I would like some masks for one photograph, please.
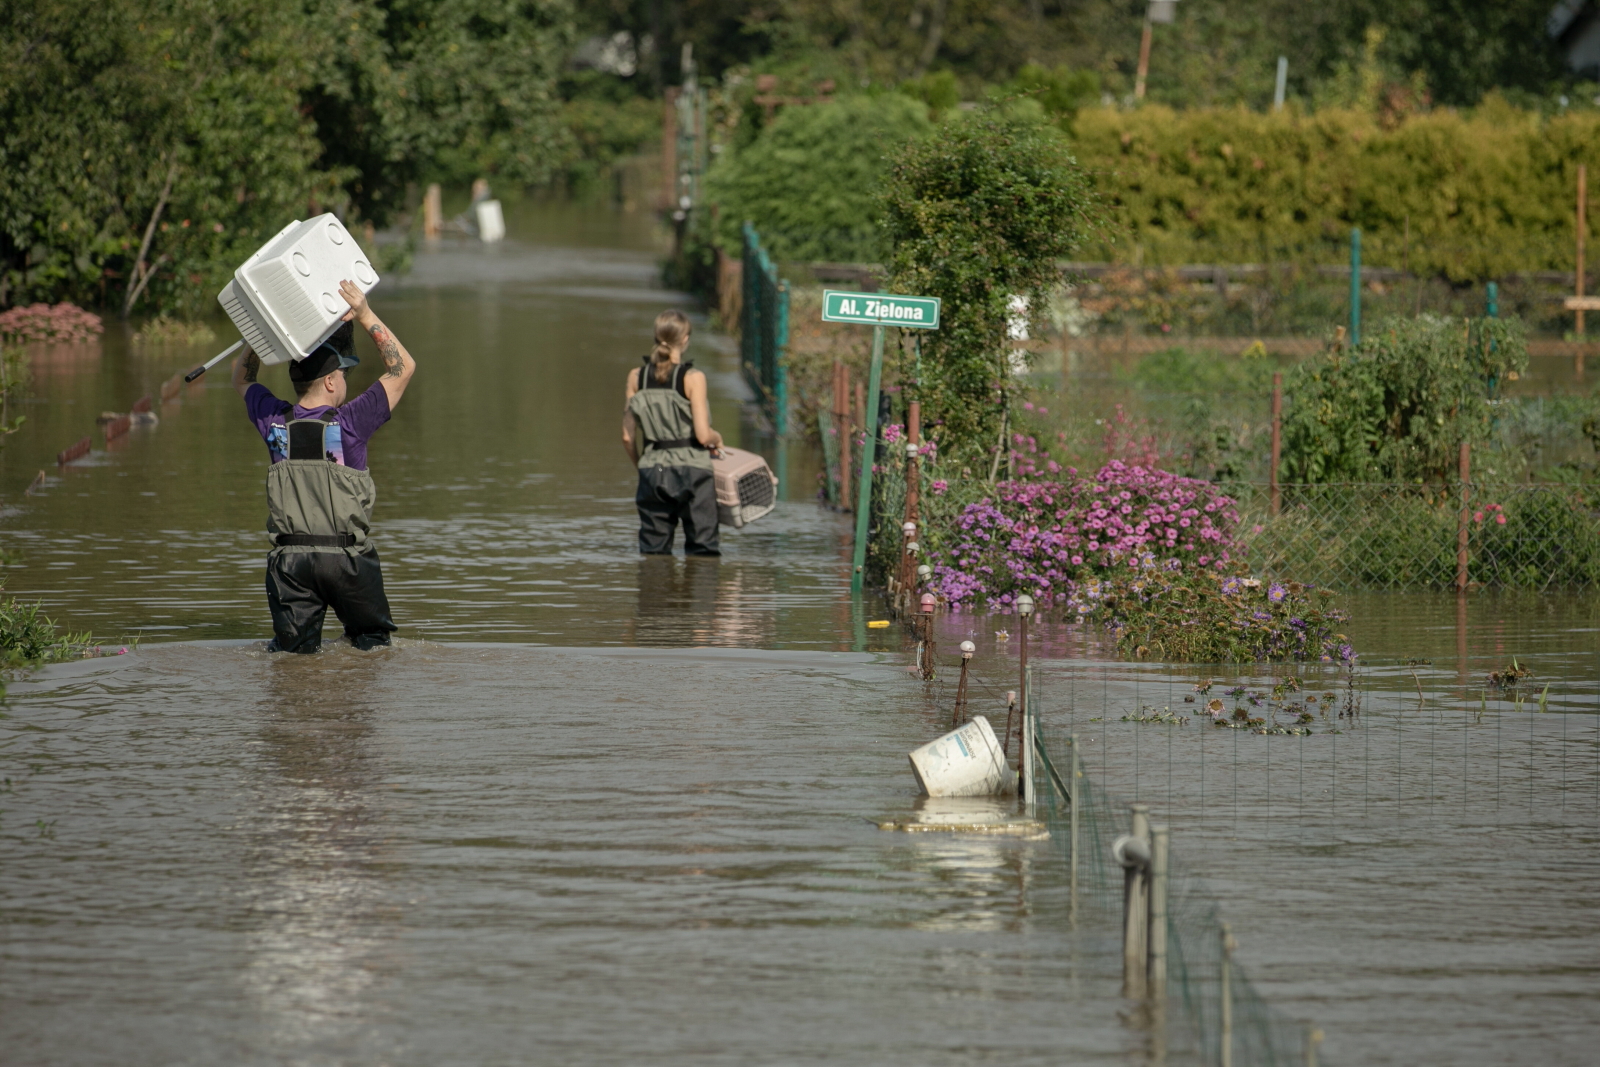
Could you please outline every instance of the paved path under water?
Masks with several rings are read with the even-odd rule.
[[[1059,862],[1039,842],[885,834],[867,820],[911,808],[914,786],[903,753],[941,730],[950,694],[906,679],[899,632],[865,629],[872,605],[848,600],[848,526],[794,489],[776,514],[726,538],[721,562],[637,558],[631,472],[618,443],[622,375],[645,351],[654,314],[683,298],[658,289],[653,229],[644,217],[529,203],[511,214],[512,240],[495,249],[460,243],[421,251],[414,273],[380,287],[374,304],[419,358],[417,382],[372,447],[378,537],[403,641],[394,651],[288,660],[265,657],[263,448],[221,374],[156,407],[162,419],[58,474],[53,454],[209,350],[132,350],[115,331],[102,348],[38,353],[28,426],[0,452],[0,545],[19,555],[6,583],[70,627],[145,643],[130,657],[56,666],[12,686],[0,733],[0,1043],[6,1063],[839,1063],[1144,1062],[1144,1036],[1123,1021],[1110,925],[1069,929]],[[1210,884],[1267,999],[1329,1028],[1329,1062],[1450,1063],[1579,1063],[1595,1039],[1593,859],[1600,808],[1584,807],[1600,659],[1594,598],[1476,596],[1460,616],[1451,597],[1351,597],[1354,642],[1382,662],[1417,660],[1431,698],[1518,655],[1533,660],[1572,733],[1553,763],[1532,746],[1517,788],[1571,771],[1571,821],[1516,820],[1497,799],[1492,833],[1473,837],[1473,791],[1420,785],[1418,761],[1368,762],[1395,811],[1323,810],[1336,794],[1267,777],[1264,739],[1107,721],[1083,682],[1104,644],[1049,625],[1039,635],[1041,705],[1057,731],[1089,728],[1101,743],[1096,779],[1122,798],[1149,800],[1182,835],[1176,849]],[[712,374],[715,422],[746,448],[764,445],[744,414],[732,346],[698,320],[691,356]],[[941,647],[974,637],[990,712],[1016,660],[1003,618],[941,617]],[[1189,673],[1114,667],[1132,706],[1179,701]],[[1223,774],[1226,744],[1247,747],[1230,767],[1245,816],[1225,818],[1194,756]],[[1527,708],[1496,708],[1488,721],[1547,740]],[[1458,738],[1441,695],[1431,753]],[[1516,911],[1519,943],[1490,928],[1498,909]],[[41,467],[44,490],[20,495]],[[376,378],[368,357],[353,385]],[[288,396],[281,368],[265,381]]]

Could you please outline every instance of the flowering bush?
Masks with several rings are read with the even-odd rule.
[[[1141,572],[1149,565],[1177,571],[1199,569],[1222,573],[1240,558],[1239,519],[1233,500],[1208,483],[1114,460],[1090,478],[1048,460],[1046,468],[1051,480],[1029,478],[1038,473],[1031,464],[1020,468],[1025,479],[997,482],[993,495],[966,505],[945,529],[933,522],[929,531],[934,590],[948,603],[1004,608],[1021,592],[1030,593],[1042,607],[1066,602],[1078,582],[1119,572]]]
[[[103,333],[103,324],[99,317],[70,303],[60,303],[53,306],[43,303],[37,303],[26,307],[17,307],[0,314],[0,337],[15,344],[36,341],[71,343],[90,340]]]
[[[1331,606],[1332,592],[1295,583],[1263,582],[1249,577],[1169,569],[1146,557],[1136,570],[1082,583],[1067,600],[1068,607],[1079,620],[1105,625],[1116,634],[1119,652],[1135,657],[1195,662],[1315,661],[1349,663],[1357,656],[1339,627],[1348,616]]]

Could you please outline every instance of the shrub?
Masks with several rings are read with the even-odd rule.
[[[1048,480],[1025,468],[1022,479],[997,483],[992,492],[949,516],[939,515],[939,488],[935,484],[926,535],[933,572],[932,587],[947,603],[1006,608],[1018,593],[1027,592],[1043,607],[1067,603],[1077,582],[1130,570],[1142,570],[1147,561],[1164,568],[1225,570],[1239,558],[1238,517],[1232,501],[1211,484],[1113,461],[1089,478],[1047,461]]]
[[[1137,570],[1082,583],[1067,602],[1074,616],[1086,624],[1100,623],[1115,632],[1119,651],[1128,656],[1176,661],[1219,663],[1286,661],[1352,662],[1356,654],[1340,628],[1348,616],[1331,605],[1332,592],[1292,582],[1264,582],[1253,578],[1166,567],[1146,558]]]
[[[0,339],[14,343],[40,342],[61,343],[73,343],[91,340],[103,333],[103,324],[100,317],[69,303],[60,303],[53,306],[43,303],[37,303],[24,307],[16,307],[0,314]]]
[[[1000,451],[999,430],[1006,420],[1015,386],[1008,335],[1015,298],[1022,297],[1037,318],[1060,279],[1059,264],[1080,242],[1092,223],[1089,184],[1061,137],[1052,127],[1008,119],[992,112],[945,123],[929,138],[909,143],[896,159],[885,186],[883,228],[890,291],[941,298],[941,328],[921,339],[920,379],[909,387],[937,423],[932,433],[948,456],[974,456]]]
[[[867,262],[878,258],[877,197],[890,154],[905,142],[925,137],[932,128],[925,105],[899,94],[854,97],[832,103],[784,109],[751,145],[720,160],[707,177],[707,197],[719,206],[717,238],[725,252],[738,255],[741,223],[752,221],[773,257],[783,260]]]
[[[1527,368],[1527,353],[1521,324],[1513,319],[1458,320],[1426,315],[1414,319],[1394,318],[1380,323],[1353,351],[1332,350],[1295,366],[1287,376],[1286,391],[1292,401],[1285,414],[1283,428],[1283,469],[1285,480],[1295,482],[1443,480],[1456,469],[1459,443],[1487,442],[1493,429],[1491,401],[1501,381]]]

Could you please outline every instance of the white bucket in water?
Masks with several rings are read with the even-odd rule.
[[[764,516],[775,508],[775,491],[778,481],[761,455],[730,447],[723,447],[718,455],[713,457],[713,467],[720,525],[739,528]]]
[[[501,204],[498,200],[486,199],[477,202],[474,206],[480,239],[485,243],[493,243],[501,241],[505,235],[505,228]]]
[[[912,768],[924,793],[931,797],[980,796],[1016,792],[1016,775],[1007,765],[1000,745],[986,717],[976,716],[961,728],[908,753]]]
[[[365,294],[378,284],[379,277],[352,234],[330,212],[308,220],[291,222],[243,263],[217,297],[220,304],[263,364],[272,365],[302,359],[337,330],[350,307],[340,294],[340,280],[350,280]]]

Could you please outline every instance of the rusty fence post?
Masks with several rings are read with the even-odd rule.
[[[1272,382],[1271,415],[1271,449],[1269,475],[1270,495],[1269,514],[1275,517],[1280,513],[1280,492],[1279,473],[1281,450],[1282,378],[1281,372],[1274,372]]]
[[[1456,587],[1458,593],[1464,593],[1468,585],[1469,555],[1468,547],[1469,537],[1470,472],[1470,444],[1464,441],[1459,446],[1460,507],[1458,519],[1457,546]]]

